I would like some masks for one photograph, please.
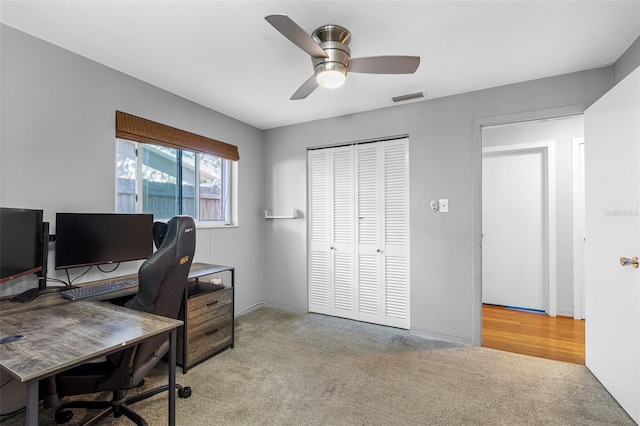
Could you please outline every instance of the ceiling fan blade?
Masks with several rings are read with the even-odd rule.
[[[420,57],[412,56],[379,56],[375,57],[351,58],[349,64],[349,72],[360,73],[387,74],[410,74],[416,71],[420,62]]]
[[[309,79],[305,81],[291,97],[290,100],[298,100],[306,98],[310,94],[315,90],[318,86],[315,75],[312,75]]]
[[[311,56],[315,58],[327,58],[328,56],[318,43],[289,17],[283,14],[278,14],[274,15],[270,15],[265,18],[271,25],[288,39]]]

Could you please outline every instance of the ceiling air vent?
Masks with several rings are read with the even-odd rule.
[[[424,97],[424,93],[425,92],[421,91],[420,92],[416,92],[414,93],[397,96],[391,98],[394,103],[403,102],[416,99],[422,98]]]

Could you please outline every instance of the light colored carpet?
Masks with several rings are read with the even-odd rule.
[[[630,418],[584,366],[502,352],[486,348],[468,347],[412,336],[406,331],[313,314],[300,314],[265,308],[261,308],[236,319],[236,348],[224,352],[177,377],[177,382],[193,387],[193,397],[177,400],[177,425],[507,425],[634,425]],[[133,406],[152,425],[166,425],[166,393]],[[166,365],[161,365],[147,381],[145,388],[165,381]],[[53,410],[41,410],[41,424],[52,424]],[[6,421],[6,425],[23,424],[24,416],[20,415]],[[127,425],[128,421],[108,419],[103,425]],[[80,411],[71,424],[84,417]]]

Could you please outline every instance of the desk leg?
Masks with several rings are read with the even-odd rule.
[[[39,379],[33,379],[27,382],[27,393],[26,416],[26,425],[30,426],[34,426],[38,424],[38,399]]]
[[[169,367],[168,390],[169,396],[168,405],[169,426],[175,426],[175,406],[176,384],[175,376],[176,366],[176,335],[177,329],[170,330],[169,337],[170,343],[168,361]]]

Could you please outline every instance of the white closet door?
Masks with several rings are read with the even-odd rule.
[[[384,281],[383,289],[384,293],[384,311],[383,324],[405,328],[409,328],[409,267],[408,263],[409,235],[409,211],[408,145],[406,139],[383,142],[381,149],[383,157],[382,161],[383,171],[383,200],[382,219],[384,242],[384,246],[381,253],[384,260],[382,265]]]
[[[326,314],[331,314],[330,299],[330,274],[331,268],[330,243],[330,202],[331,176],[328,171],[330,164],[331,154],[330,150],[315,150],[308,152],[310,236],[308,279],[308,303],[309,311]]]
[[[332,236],[333,274],[331,278],[333,285],[332,297],[333,315],[352,319],[356,317],[355,313],[354,258],[354,174],[354,151],[352,146],[331,149],[332,157],[332,163],[331,172],[333,189],[331,202],[332,222],[331,220]]]
[[[409,329],[409,254],[408,140],[390,141],[308,151],[309,182],[310,250],[309,259],[309,311]]]
[[[309,311],[349,318],[355,318],[354,256],[353,251],[354,227],[354,209],[353,205],[354,181],[354,163],[353,146],[310,151],[308,155],[310,206],[310,225],[309,294]]]
[[[383,292],[382,287],[380,253],[382,249],[380,227],[381,229],[380,216],[381,201],[380,192],[380,159],[378,143],[356,145],[357,223],[357,295],[358,299],[357,314],[357,319],[381,324],[383,311],[381,300]]]

